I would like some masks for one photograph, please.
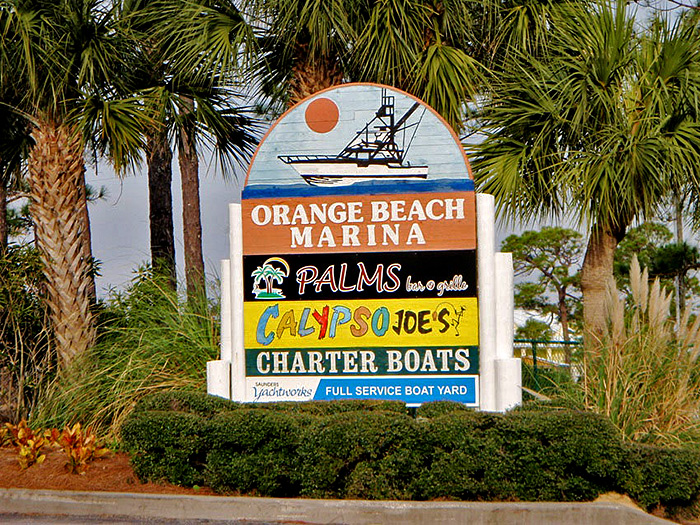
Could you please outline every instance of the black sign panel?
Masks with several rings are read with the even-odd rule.
[[[366,253],[292,254],[273,257],[266,255],[250,255],[244,257],[245,301],[260,300],[309,300],[354,299],[464,297],[476,297],[476,250],[457,251],[395,252],[389,255],[382,253]]]

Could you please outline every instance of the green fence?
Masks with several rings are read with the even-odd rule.
[[[514,339],[514,356],[522,359],[524,367],[523,384],[531,383],[535,390],[541,390],[543,376],[566,374],[575,380],[581,375],[581,341],[576,340],[570,341],[554,341],[544,340]]]

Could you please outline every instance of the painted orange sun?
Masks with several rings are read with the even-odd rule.
[[[309,103],[305,112],[305,119],[308,126],[311,130],[317,133],[327,133],[334,129],[338,122],[339,114],[339,110],[336,104],[331,100],[327,98],[318,98]]]

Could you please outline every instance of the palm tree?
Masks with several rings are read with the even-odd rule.
[[[557,1],[520,0],[475,2],[468,0],[404,0],[400,2],[357,0],[301,2],[297,0],[245,0],[238,4],[224,0],[188,0],[167,8],[167,2],[157,4],[168,33],[179,35],[177,41],[170,44],[170,54],[185,70],[214,71],[223,78],[246,67],[253,76],[249,83],[259,86],[268,110],[273,114],[322,89],[347,81],[381,82],[403,89],[420,97],[437,109],[455,129],[462,129],[468,103],[484,85],[483,64],[497,69],[513,43],[528,50],[538,49],[548,28],[551,8]]]
[[[483,16],[484,8],[477,3],[466,0],[443,2],[424,0],[410,0],[401,2],[373,2],[366,18],[356,27],[357,37],[350,49],[349,78],[356,81],[377,82],[394,86],[417,96],[438,111],[455,130],[462,129],[466,112],[466,104],[475,97],[482,85],[482,68],[478,60],[482,50],[475,36],[475,28],[482,28],[477,23],[477,17]]]
[[[140,53],[134,67],[142,73],[133,76],[134,81],[127,90],[145,95],[145,100],[157,116],[157,124],[148,134],[147,155],[149,186],[151,247],[152,263],[170,275],[171,286],[175,287],[175,258],[172,204],[172,150],[177,145],[182,187],[185,270],[188,297],[204,289],[205,280],[202,250],[198,155],[202,148],[215,150],[225,175],[231,172],[234,163],[243,163],[252,155],[257,139],[257,123],[246,115],[245,108],[231,108],[230,104],[239,97],[230,85],[236,85],[230,75],[223,81],[221,73],[209,67],[210,62],[202,58],[199,48],[195,49],[196,57],[190,62],[191,39],[183,36],[183,30],[195,24],[200,31],[203,24],[210,29],[203,31],[205,36],[211,34],[212,14],[217,15],[222,6],[215,2],[162,1],[150,2],[133,0],[125,2],[123,16],[134,33]],[[232,4],[222,12],[226,17],[235,19],[225,33],[229,44],[237,48],[237,43],[231,43],[231,34],[246,34],[249,28]],[[238,60],[236,55],[232,60],[235,68]]]
[[[612,275],[614,250],[634,218],[652,216],[677,184],[688,183],[698,187],[697,173],[700,168],[700,130],[697,119],[700,100],[700,60],[697,34],[683,21],[670,28],[657,20],[649,31],[637,36],[633,21],[621,3],[616,7],[604,2],[592,9],[577,5],[562,5],[553,11],[552,28],[544,55],[539,58],[523,55],[509,62],[484,112],[488,138],[475,149],[475,177],[481,189],[496,196],[500,210],[514,218],[571,214],[589,226],[590,235],[583,264],[581,284],[584,297],[584,322],[588,332],[600,333],[604,325],[604,304],[607,287]]]
[[[320,90],[341,83],[347,74],[349,45],[357,38],[357,28],[368,15],[368,2],[361,0],[299,2],[295,0],[247,0],[242,7],[260,31],[260,60],[254,66],[261,81],[263,92],[275,102],[283,106],[289,106]]]
[[[163,63],[157,39],[152,35],[152,27],[150,21],[143,16],[151,2],[147,0],[124,0],[120,5],[119,19],[126,33],[130,35],[135,52],[131,57],[130,72],[119,81],[118,87],[123,95],[142,94],[149,103],[149,110],[155,117],[153,124],[146,132],[145,154],[147,167],[149,210],[149,225],[151,260],[154,271],[167,276],[171,287],[175,289],[176,281],[174,232],[172,202],[172,153],[166,120],[170,109],[172,87],[166,74],[167,65]]]
[[[199,169],[198,152],[203,148],[216,151],[218,162],[225,176],[233,172],[233,164],[242,165],[252,154],[257,143],[258,126],[256,121],[246,115],[245,109],[228,106],[238,96],[230,89],[218,86],[216,77],[212,76],[203,84],[196,76],[179,85],[179,104],[175,105],[178,112],[173,120],[178,152],[178,158],[180,170],[183,207],[183,235],[185,262],[185,271],[188,297],[204,290],[205,284],[204,264],[202,251],[201,222],[199,188]]]
[[[348,81],[380,82],[400,88],[421,98],[433,107],[457,130],[463,129],[468,104],[480,90],[489,90],[485,75],[486,67],[498,71],[509,50],[518,48],[538,53],[549,27],[552,7],[561,0],[491,0],[480,2],[465,0],[438,1],[432,0],[375,1],[359,0],[300,2],[296,0],[247,0],[241,5],[259,30],[262,61],[258,63],[258,74],[264,95],[284,108],[324,88]]]
[[[1,0],[0,5],[0,26],[3,36],[0,46],[0,70],[5,74],[0,85],[7,86],[11,80],[24,95],[18,105],[30,129],[33,142],[27,161],[27,175],[36,243],[41,253],[47,284],[51,322],[59,361],[64,366],[91,346],[96,335],[90,297],[94,284],[87,209],[83,153],[86,145],[77,116],[82,115],[83,106],[89,99],[93,101],[116,69],[115,63],[123,54],[112,26],[112,12],[98,0]],[[126,142],[118,143],[114,139],[138,136],[125,129],[136,127],[136,122],[123,112],[120,105],[93,105],[92,124],[101,123],[99,140],[111,153],[135,151]]]
[[[438,110],[456,130],[462,127],[467,101],[475,95],[482,78],[477,56],[483,55],[480,41],[475,37],[474,22],[482,17],[484,8],[477,3],[466,0],[439,2],[427,0],[407,0],[400,2],[353,0],[325,2],[299,2],[295,0],[249,0],[243,4],[251,19],[258,21],[262,62],[258,62],[258,73],[264,95],[286,107],[322,89],[348,81],[363,81],[389,84],[417,95]]]

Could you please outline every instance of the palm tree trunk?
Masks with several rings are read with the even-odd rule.
[[[59,361],[64,368],[76,357],[91,347],[95,340],[95,327],[90,305],[89,291],[91,287],[91,251],[86,234],[88,229],[85,219],[86,200],[84,190],[84,165],[81,140],[78,133],[66,126],[49,121],[41,121],[32,134],[35,144],[30,154],[28,166],[32,217],[35,225],[36,242],[41,254],[47,285],[50,315]]]
[[[154,273],[166,276],[172,289],[176,286],[174,234],[172,200],[172,153],[166,134],[162,133],[150,134],[147,140],[148,185],[149,197],[149,215],[151,258]]]
[[[591,337],[594,341],[602,336],[606,323],[606,297],[609,285],[613,277],[613,261],[616,248],[619,241],[623,236],[620,232],[614,233],[608,229],[593,225],[582,267],[581,284],[583,299],[584,330],[586,336]]]
[[[198,171],[199,167],[196,146],[188,128],[186,126],[181,135],[178,158],[181,176],[181,183],[183,207],[183,234],[185,269],[187,295],[190,299],[205,289],[205,272],[202,245],[202,233]],[[185,109],[184,113],[190,113],[194,111],[194,103],[190,98],[181,97]]]

